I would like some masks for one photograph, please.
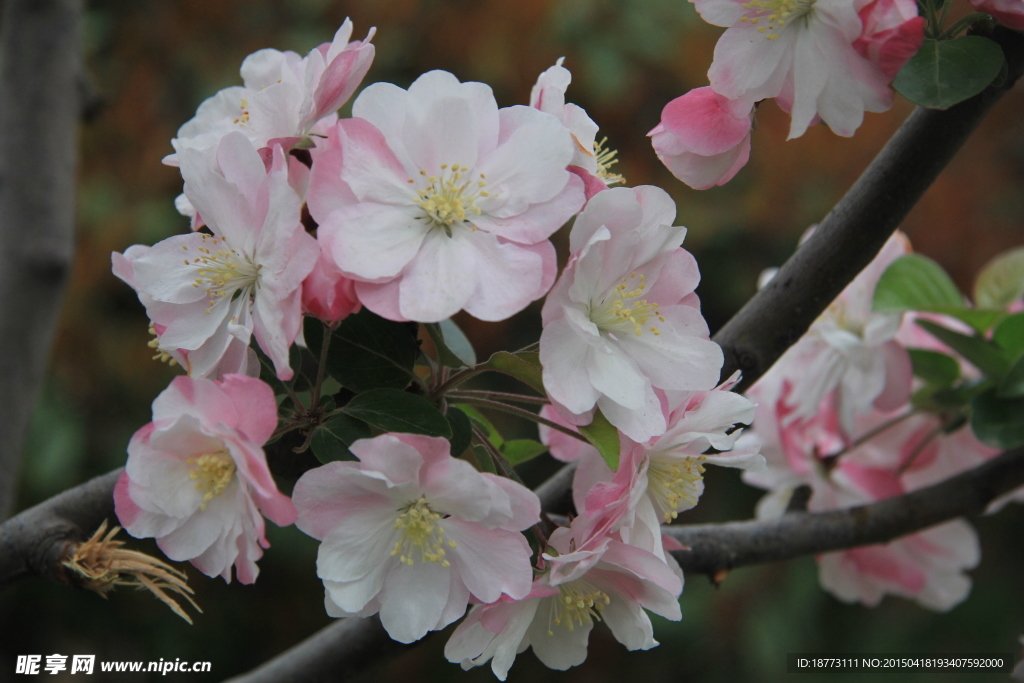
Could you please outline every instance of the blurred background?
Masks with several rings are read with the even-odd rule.
[[[690,227],[685,246],[697,256],[703,279],[698,291],[713,332],[754,292],[758,272],[786,260],[804,229],[821,219],[861,172],[912,108],[902,99],[886,114],[870,114],[854,139],[842,139],[819,125],[798,140],[785,142],[789,119],[771,102],[759,109],[750,164],[726,187],[696,193],[673,178],[657,160],[646,137],[668,100],[704,84],[720,29],[704,24],[686,0],[91,0],[86,18],[87,59],[104,106],[81,130],[78,256],[25,459],[19,510],[124,463],[129,436],[150,419],[150,404],[175,373],[149,357],[147,319],[133,291],[110,274],[110,253],[137,243],[151,244],[188,228],[172,204],[182,185],[178,170],[160,164],[178,127],[215,91],[241,82],[237,71],[245,55],[266,46],[304,53],[330,38],[347,15],[353,19],[357,39],[376,25],[377,58],[364,84],[386,80],[404,87],[426,70],[441,69],[492,85],[500,106],[525,103],[537,75],[563,56],[574,77],[567,99],[586,108],[622,161],[617,168],[631,185],[654,184],[665,188],[679,204],[678,223]],[[934,614],[908,601],[888,597],[875,609],[843,604],[820,590],[813,558],[735,571],[716,590],[703,576],[690,576],[681,599],[682,622],[655,621],[659,649],[629,654],[598,625],[585,665],[564,673],[545,670],[530,654],[521,655],[509,676],[511,681],[721,681],[785,679],[786,652],[1016,652],[1024,627],[1020,507],[1010,507],[998,516],[977,521],[984,554],[970,598],[946,614]],[[212,674],[169,674],[165,680],[217,681],[249,669],[329,623],[315,569],[316,542],[296,530],[268,526],[271,543],[257,586],[226,585],[186,568],[204,611],[190,628],[147,594],[119,591],[107,600],[33,579],[0,594],[0,679],[8,680],[16,654],[96,654],[100,660],[211,660]],[[918,251],[938,260],[968,292],[975,272],[991,257],[1024,241],[1024,93],[1019,87],[1002,100],[903,225]],[[493,681],[489,667],[466,673],[443,660],[444,632],[365,676],[368,681]],[[732,471],[713,471],[700,507],[679,517],[682,523],[750,518],[759,493],[742,485]],[[538,306],[503,324],[482,324],[459,318],[481,356],[535,341],[540,330]],[[1005,674],[899,674],[898,680],[1006,680]],[[528,425],[501,422],[511,435],[531,436]],[[550,465],[538,462],[525,476],[537,481]],[[157,553],[152,542],[132,542],[133,547]]]

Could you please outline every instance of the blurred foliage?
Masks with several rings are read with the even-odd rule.
[[[668,100],[705,83],[719,29],[704,24],[685,0],[245,0],[91,0],[87,17],[88,63],[105,104],[98,117],[81,130],[78,257],[26,456],[20,508],[35,503],[75,483],[123,464],[128,438],[149,419],[150,403],[176,373],[151,358],[145,315],[133,292],[110,274],[109,253],[139,242],[149,244],[188,228],[172,206],[182,182],[176,169],[160,165],[175,132],[214,91],[239,82],[238,69],[245,55],[267,46],[304,52],[330,38],[346,16],[352,16],[359,38],[376,25],[377,58],[366,82],[389,81],[405,86],[426,70],[438,68],[491,84],[501,106],[526,102],[535,77],[562,55],[575,78],[567,98],[585,107],[622,158],[619,168],[631,185],[656,184],[668,190],[679,204],[678,222],[690,227],[685,246],[696,254],[704,277],[699,292],[712,330],[718,328],[753,293],[759,271],[783,262],[806,227],[820,220],[887,140],[912,107],[899,97],[892,112],[868,116],[855,139],[843,139],[818,125],[797,141],[784,142],[789,118],[770,103],[760,108],[750,164],[726,187],[696,193],[675,180],[657,161],[646,137]],[[970,599],[946,614],[933,614],[907,601],[887,597],[877,609],[843,605],[819,589],[813,559],[735,571],[717,590],[702,576],[690,576],[682,598],[683,622],[655,625],[661,648],[629,654],[601,626],[594,630],[587,664],[565,673],[548,671],[525,653],[510,672],[512,681],[692,681],[783,680],[786,651],[1017,652],[1017,635],[1024,631],[1019,528],[1024,512],[1014,505],[995,517],[978,520],[984,555]],[[315,570],[316,542],[295,530],[268,526],[271,543],[257,586],[226,585],[187,568],[204,611],[190,628],[145,593],[116,592],[109,601],[33,579],[0,594],[0,670],[11,672],[15,654],[88,654],[109,660],[211,660],[212,674],[170,674],[165,680],[216,681],[252,667],[328,623]],[[941,263],[965,292],[979,267],[996,254],[1020,243],[1024,221],[1024,95],[1018,87],[997,106],[903,225],[919,251]],[[368,677],[399,682],[494,680],[488,668],[466,673],[442,660],[443,633]],[[758,493],[741,485],[734,472],[710,472],[703,503],[680,522],[749,518]],[[540,307],[534,306],[510,322],[487,325],[459,316],[480,358],[537,340]],[[508,438],[531,438],[529,426],[500,415],[494,421]],[[555,465],[539,457],[523,466],[527,482],[540,481]],[[957,674],[900,674],[898,680],[958,680]],[[1005,680],[1005,674],[972,674],[970,680]],[[514,380],[499,379],[494,389],[514,389]],[[157,553],[148,540],[131,545]],[[146,680],[120,673],[118,681]]]

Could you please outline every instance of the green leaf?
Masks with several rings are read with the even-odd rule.
[[[526,439],[516,439],[505,442],[500,449],[502,454],[509,463],[514,466],[532,459],[548,451],[547,446],[534,440]]]
[[[1002,310],[997,310],[974,308],[954,307],[936,307],[928,311],[931,312],[944,314],[958,319],[966,323],[979,332],[984,333],[986,332],[1001,319],[1007,314]]]
[[[472,439],[472,424],[467,414],[458,408],[450,405],[446,413],[446,417],[451,427],[452,432],[451,443],[451,452],[453,456],[458,457],[469,447]]]
[[[1024,247],[1019,247],[996,257],[983,267],[975,282],[974,291],[974,300],[979,307],[1004,309],[1012,303],[1024,297]]]
[[[963,308],[963,299],[956,286],[942,268],[935,261],[917,254],[910,254],[901,257],[892,262],[883,273],[876,286],[872,306],[873,310],[884,312],[917,311],[930,311],[937,307]]]
[[[474,444],[472,447],[472,451],[475,457],[480,470],[481,471],[493,474],[497,474],[497,469],[490,454],[486,448],[479,444]]]
[[[1018,358],[1024,351],[1024,312],[1011,315],[1002,320],[994,330],[992,338],[995,343],[1007,352],[1010,358]]]
[[[990,388],[974,398],[971,404],[971,426],[976,437],[984,443],[995,448],[1006,449],[1024,445],[1024,398],[999,398],[995,388]]]
[[[619,432],[598,409],[595,413],[593,421],[589,425],[578,427],[579,431],[596,447],[611,470],[617,470],[619,463],[620,445]]]
[[[477,361],[474,350],[468,339],[457,325],[449,319],[436,323],[424,324],[437,350],[438,358],[442,365],[454,368],[475,366]]]
[[[535,352],[522,352],[517,355],[509,352],[499,351],[492,355],[484,365],[488,368],[511,376],[523,382],[541,394],[546,395],[544,390],[539,355]]]
[[[938,352],[920,349],[908,349],[913,368],[913,374],[931,384],[941,386],[950,386],[959,378],[960,370],[958,361],[948,355]]]
[[[918,320],[917,324],[958,353],[988,376],[998,380],[1002,378],[1009,368],[1010,362],[1003,350],[991,342],[979,336],[968,336],[926,320]]]
[[[1002,398],[1024,398],[1024,356],[1021,356],[1017,361],[1010,369],[999,386],[998,391],[998,395]]]
[[[485,433],[489,442],[495,447],[500,449],[504,441],[503,437],[489,420],[475,408],[469,405],[463,404],[458,404],[452,407],[455,407],[468,416],[472,424],[476,426]]]
[[[972,35],[950,40],[939,41],[926,39],[917,53],[905,63],[893,82],[895,89],[913,102],[923,107],[935,109],[946,109],[981,92],[998,76],[1005,60],[1001,48],[993,41],[985,37]]]
[[[340,409],[345,413],[385,432],[396,432],[420,434],[451,439],[453,435],[451,426],[439,410],[425,398],[396,389],[380,388],[358,394]]]
[[[327,360],[327,369],[330,375],[346,387],[357,393],[383,387],[398,389],[406,387],[413,378],[413,367],[418,354],[418,343],[414,329],[411,324],[385,320],[364,308],[359,314],[347,316],[333,333]],[[306,341],[313,355],[319,359],[322,342],[322,332],[306,334]]]
[[[328,419],[318,426],[313,434],[310,444],[314,454],[321,463],[326,463],[339,460],[356,460],[355,456],[350,452],[349,447],[354,441],[372,436],[371,429],[367,424],[348,415],[340,413]]]

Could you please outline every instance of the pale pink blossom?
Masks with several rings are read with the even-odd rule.
[[[257,561],[267,546],[263,515],[282,527],[294,523],[297,513],[288,497],[279,492],[270,473],[262,447],[277,426],[277,407],[272,388],[255,378],[229,374],[221,381],[177,377],[153,402],[153,421],[135,433],[128,446],[128,461],[114,491],[116,511],[122,526],[136,538],[154,537],[162,551],[174,561],[189,560],[207,576],[220,576],[230,582],[233,565],[240,583],[254,583],[258,573]]]
[[[664,432],[667,427],[656,390],[706,390],[715,386],[723,359],[721,349],[710,340],[694,290],[700,278],[695,260],[680,246],[686,229],[672,226],[676,207],[665,191],[648,185],[636,188],[614,188],[595,195],[577,218],[570,236],[571,260],[544,303],[540,351],[545,389],[562,413],[575,424],[587,424],[598,407],[609,421],[634,441],[645,441]]]
[[[901,314],[876,312],[872,308],[875,287],[882,274],[894,260],[910,251],[909,241],[898,231],[889,239],[875,258],[843,291],[812,325],[806,334],[784,354],[759,382],[758,399],[772,401],[768,387],[780,388],[785,381],[793,386],[788,395],[795,408],[791,417],[809,418],[815,414],[824,398],[832,392],[837,392],[837,404],[843,427],[851,431],[856,414],[866,413],[873,409],[892,410],[904,404],[909,397],[912,378],[912,370],[907,352],[895,339],[901,324]]]
[[[709,86],[692,90],[668,103],[663,109],[660,123],[648,133],[657,156],[677,178],[693,188],[700,190],[722,185],[731,180],[749,159],[753,118],[753,101],[745,99],[729,99],[715,92]]]
[[[852,44],[858,53],[872,62],[890,79],[894,78],[906,61],[916,54],[924,39],[925,19],[918,15],[917,3],[913,0],[874,0],[858,11],[863,27],[860,37]]]
[[[312,133],[322,133],[325,126],[333,123],[336,111],[349,99],[364,77],[373,60],[372,29],[365,40],[350,42],[352,23],[347,18],[330,43],[322,44],[303,57],[294,52],[263,49],[248,56],[242,64],[241,73],[244,85],[224,89],[203,102],[198,109],[195,117],[183,125],[172,142],[176,152],[164,158],[164,164],[179,165],[182,150],[216,147],[224,136],[232,132],[242,132],[258,150],[279,139],[287,149]]]
[[[840,424],[835,393],[825,397],[818,412],[810,418],[792,416],[794,409],[787,397],[793,386],[787,382],[771,401],[753,393],[758,403],[753,429],[740,440],[757,440],[768,463],[765,470],[743,472],[744,482],[770,491],[758,504],[758,517],[771,519],[783,515],[797,486],[806,485],[812,490],[806,509],[816,512],[856,506],[895,496],[945,478],[981,454],[977,451],[962,451],[973,438],[964,428],[949,436],[938,433],[939,419],[922,414],[893,422],[901,411],[861,417],[857,431],[848,435]],[[826,554],[819,558],[820,579],[824,588],[844,601],[876,605],[885,593],[910,598],[931,609],[946,610],[966,598],[971,583],[964,571],[978,564],[978,540],[969,525],[957,520],[882,544]],[[880,426],[883,430],[868,438]]]
[[[319,225],[318,235],[343,273],[357,281],[356,293],[363,305],[387,319],[437,322],[463,309],[481,320],[502,320],[519,311],[549,290],[556,271],[554,248],[547,238],[584,204],[582,180],[565,169],[574,155],[572,137],[557,118],[523,105],[499,110],[489,87],[480,83],[461,83],[448,72],[432,71],[419,77],[407,91],[383,82],[365,89],[353,105],[354,118],[338,122],[341,149],[326,153],[314,166],[308,206]],[[320,165],[330,155],[334,161]]]
[[[296,484],[293,496],[299,512],[298,527],[321,541],[316,569],[326,588],[326,608],[331,616],[380,614],[381,622],[393,639],[408,643],[423,637],[427,631],[440,629],[462,616],[471,597],[483,602],[493,602],[505,595],[520,600],[532,589],[531,550],[521,531],[538,522],[540,505],[535,493],[508,479],[478,472],[469,463],[451,457],[446,439],[405,434],[388,434],[355,442],[350,448],[360,462],[333,462],[305,473]]]
[[[864,111],[876,112],[887,111],[892,105],[892,92],[888,85],[890,79],[879,67],[856,51],[854,44],[861,36],[863,27],[858,12],[860,3],[849,0],[757,0],[745,3],[734,0],[691,0],[706,22],[728,28],[716,45],[713,63],[708,73],[713,90],[728,98],[755,101],[777,97],[780,105],[792,115],[789,138],[800,137],[819,116],[838,135],[850,137],[862,123]]]
[[[990,14],[1006,26],[1018,30],[1024,30],[1024,4],[1019,0],[969,0],[976,10]]]
[[[344,276],[330,257],[322,251],[312,271],[302,283],[302,305],[303,311],[327,323],[336,323],[361,309],[361,304],[355,294],[355,282]]]
[[[444,649],[448,661],[460,663],[465,670],[491,661],[492,672],[503,681],[517,654],[530,647],[541,662],[553,669],[564,670],[582,663],[586,659],[589,636],[595,621],[604,621],[616,639],[630,650],[647,650],[657,645],[646,609],[671,620],[681,619],[678,600],[683,585],[681,572],[651,552],[621,540],[621,514],[629,506],[628,497],[618,499],[625,504],[611,514],[605,509],[577,517],[571,527],[557,529],[549,539],[549,551],[544,556],[550,570],[536,579],[530,593],[521,600],[503,599],[492,604],[475,606],[454,633]]]
[[[301,201],[289,184],[287,165],[283,150],[277,146],[269,173],[252,143],[239,133],[231,133],[215,148],[202,151],[188,149],[182,155],[182,172],[185,179],[185,194],[200,211],[213,235],[195,233],[171,237],[152,247],[135,247],[114,258],[116,273],[131,272],[133,281],[125,280],[136,288],[155,325],[160,325],[159,347],[169,353],[187,351],[190,375],[201,377],[215,375],[221,362],[237,345],[248,346],[251,335],[274,363],[280,379],[292,378],[287,351],[301,330],[301,284],[317,262],[317,242],[305,232],[300,219]]]
[[[610,167],[616,163],[616,151],[604,148],[604,141],[597,141],[598,125],[593,121],[582,107],[565,101],[565,93],[571,81],[570,71],[562,65],[564,58],[559,58],[556,64],[542,73],[531,91],[530,106],[553,115],[560,120],[572,135],[574,143],[574,153],[569,170],[580,176],[584,181],[587,199],[611,185],[623,182],[623,177],[610,171]]]

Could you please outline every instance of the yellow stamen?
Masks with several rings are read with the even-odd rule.
[[[194,466],[189,474],[190,478],[197,481],[195,489],[205,492],[199,508],[205,511],[208,503],[215,497],[221,494],[231,482],[236,468],[235,464],[230,454],[224,450],[186,459],[186,463]]]
[[[608,186],[625,183],[625,178],[621,174],[615,173],[610,171],[610,167],[618,163],[617,154],[617,150],[606,148],[607,136],[601,140],[594,142],[594,154],[596,158],[597,166],[597,170],[596,175],[603,180]]]
[[[548,636],[554,635],[553,626],[560,626],[570,631],[574,631],[575,627],[601,620],[601,612],[610,601],[609,595],[600,590],[584,579],[579,579],[558,586],[559,595],[552,597],[549,618]]]
[[[400,533],[390,556],[398,556],[400,562],[412,567],[417,561],[437,563],[446,568],[450,567],[450,563],[445,557],[444,527],[437,523],[444,516],[431,510],[423,496],[403,509],[393,525]],[[457,543],[450,539],[446,544],[453,549],[457,547]]]
[[[699,486],[705,469],[703,464],[706,460],[705,456],[689,457],[681,457],[652,454],[648,468],[648,490],[663,513],[664,523],[671,523],[677,516],[680,511],[693,508],[696,504],[703,489]]]
[[[647,323],[652,317],[664,322],[665,318],[660,314],[659,305],[640,298],[646,291],[645,277],[634,272],[627,278],[623,278],[603,301],[591,309],[590,320],[603,331],[613,332],[631,331],[637,336],[641,336],[645,329],[657,336],[661,334],[660,330],[652,325],[648,327]]]
[[[740,21],[758,24],[762,18],[767,22],[767,26],[759,26],[757,31],[770,40],[777,40],[779,31],[795,19],[806,16],[812,11],[815,0],[750,0],[742,5],[745,9],[753,11],[755,16],[743,17]]]
[[[456,164],[443,164],[440,168],[440,175],[428,175],[425,170],[420,170],[420,175],[425,178],[428,184],[425,188],[418,191],[414,201],[423,209],[425,219],[435,226],[443,228],[448,236],[452,236],[452,226],[466,223],[469,216],[481,214],[481,210],[476,204],[477,199],[489,197],[490,193],[483,189],[487,183],[482,173],[476,181],[466,176],[470,168]],[[469,225],[474,231],[476,226]]]

